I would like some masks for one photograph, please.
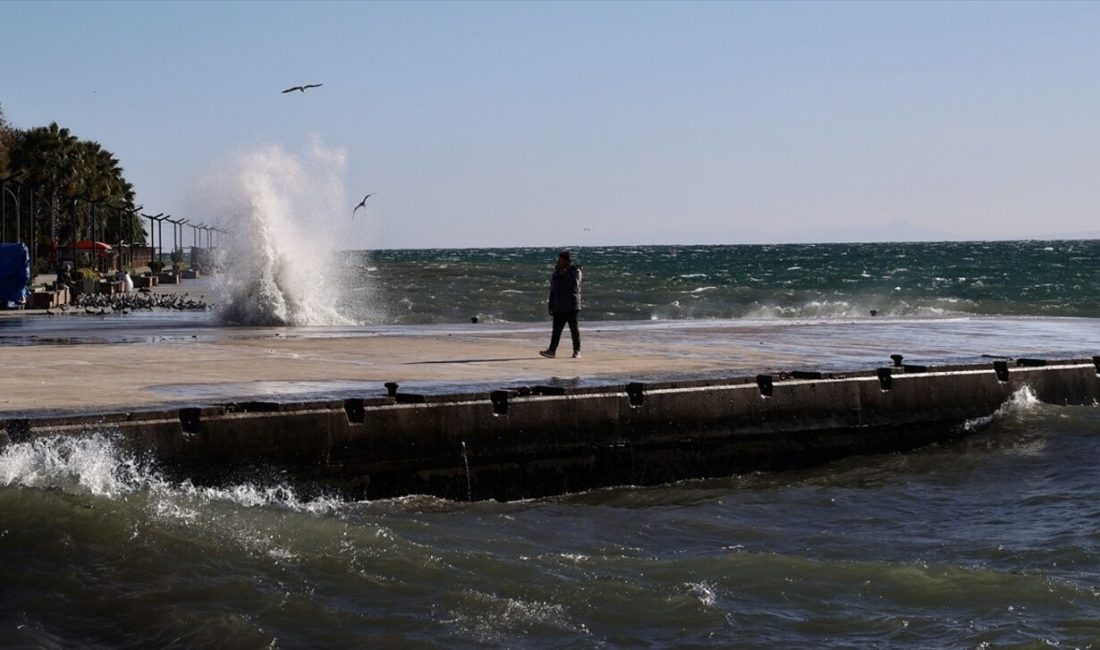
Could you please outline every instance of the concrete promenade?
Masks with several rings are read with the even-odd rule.
[[[135,409],[157,405],[222,402],[238,399],[294,399],[295,395],[370,396],[384,393],[383,382],[395,381],[407,390],[463,392],[528,384],[596,385],[635,380],[728,377],[797,370],[846,371],[890,365],[890,354],[901,353],[909,364],[975,363],[998,357],[1048,356],[1056,359],[1100,355],[1100,330],[1091,319],[1037,320],[877,321],[805,324],[776,322],[639,324],[583,323],[584,351],[581,359],[569,359],[567,335],[560,358],[547,361],[536,353],[547,345],[549,325],[468,325],[445,328],[223,328],[204,320],[150,320],[142,316],[23,316],[0,320],[0,414]]]

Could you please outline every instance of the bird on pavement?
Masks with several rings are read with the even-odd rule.
[[[365,208],[366,201],[375,193],[371,193],[366,195],[363,199],[353,210],[352,216],[354,217],[356,211],[361,208]]]
[[[319,84],[309,84],[296,86],[288,88],[285,90],[281,91],[281,95],[295,91],[304,92],[308,89],[322,86],[323,84],[317,83]]]

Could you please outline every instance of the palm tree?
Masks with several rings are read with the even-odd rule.
[[[37,127],[16,133],[10,153],[10,168],[25,170],[29,173],[29,181],[35,186],[38,197],[46,200],[49,216],[49,236],[51,241],[57,241],[57,221],[61,197],[71,189],[73,173],[70,164],[71,153],[78,140],[67,128],[59,127],[55,121],[47,127]]]
[[[35,221],[32,239],[53,249],[62,241],[75,248],[76,241],[85,233],[89,239],[105,239],[109,241],[144,241],[146,227],[134,214],[135,189],[125,178],[119,160],[98,142],[78,140],[69,130],[53,122],[48,126],[22,130],[12,130],[6,152],[10,170],[27,172],[27,180],[32,186],[37,208],[31,218]],[[67,226],[59,227],[59,214],[66,207],[68,212]],[[115,219],[107,218],[107,210],[114,210]],[[0,137],[5,126],[0,113]]]

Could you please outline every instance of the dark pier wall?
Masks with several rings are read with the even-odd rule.
[[[424,396],[398,393],[386,397],[293,403],[251,402],[146,411],[17,418],[0,422],[0,446],[48,436],[111,432],[125,446],[182,475],[215,482],[260,467],[277,467],[300,481],[370,499],[425,493],[456,499],[510,499],[542,496],[613,485],[639,485],[813,465],[849,455],[904,450],[966,434],[963,423],[991,415],[1018,390],[1028,387],[1041,401],[1058,404],[1091,404],[1100,399],[1100,359],[1040,361],[932,368],[911,366],[825,375],[809,372],[708,381],[633,384],[569,391],[551,386],[475,394]]]

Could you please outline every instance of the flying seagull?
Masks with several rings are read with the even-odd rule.
[[[323,84],[319,83],[317,84],[313,84],[301,85],[288,88],[285,90],[281,91],[281,95],[295,91],[305,92],[305,90],[322,86]]]
[[[366,201],[375,193],[371,193],[366,195],[363,199],[353,210],[352,216],[354,217],[356,211],[360,208],[365,208]]]

